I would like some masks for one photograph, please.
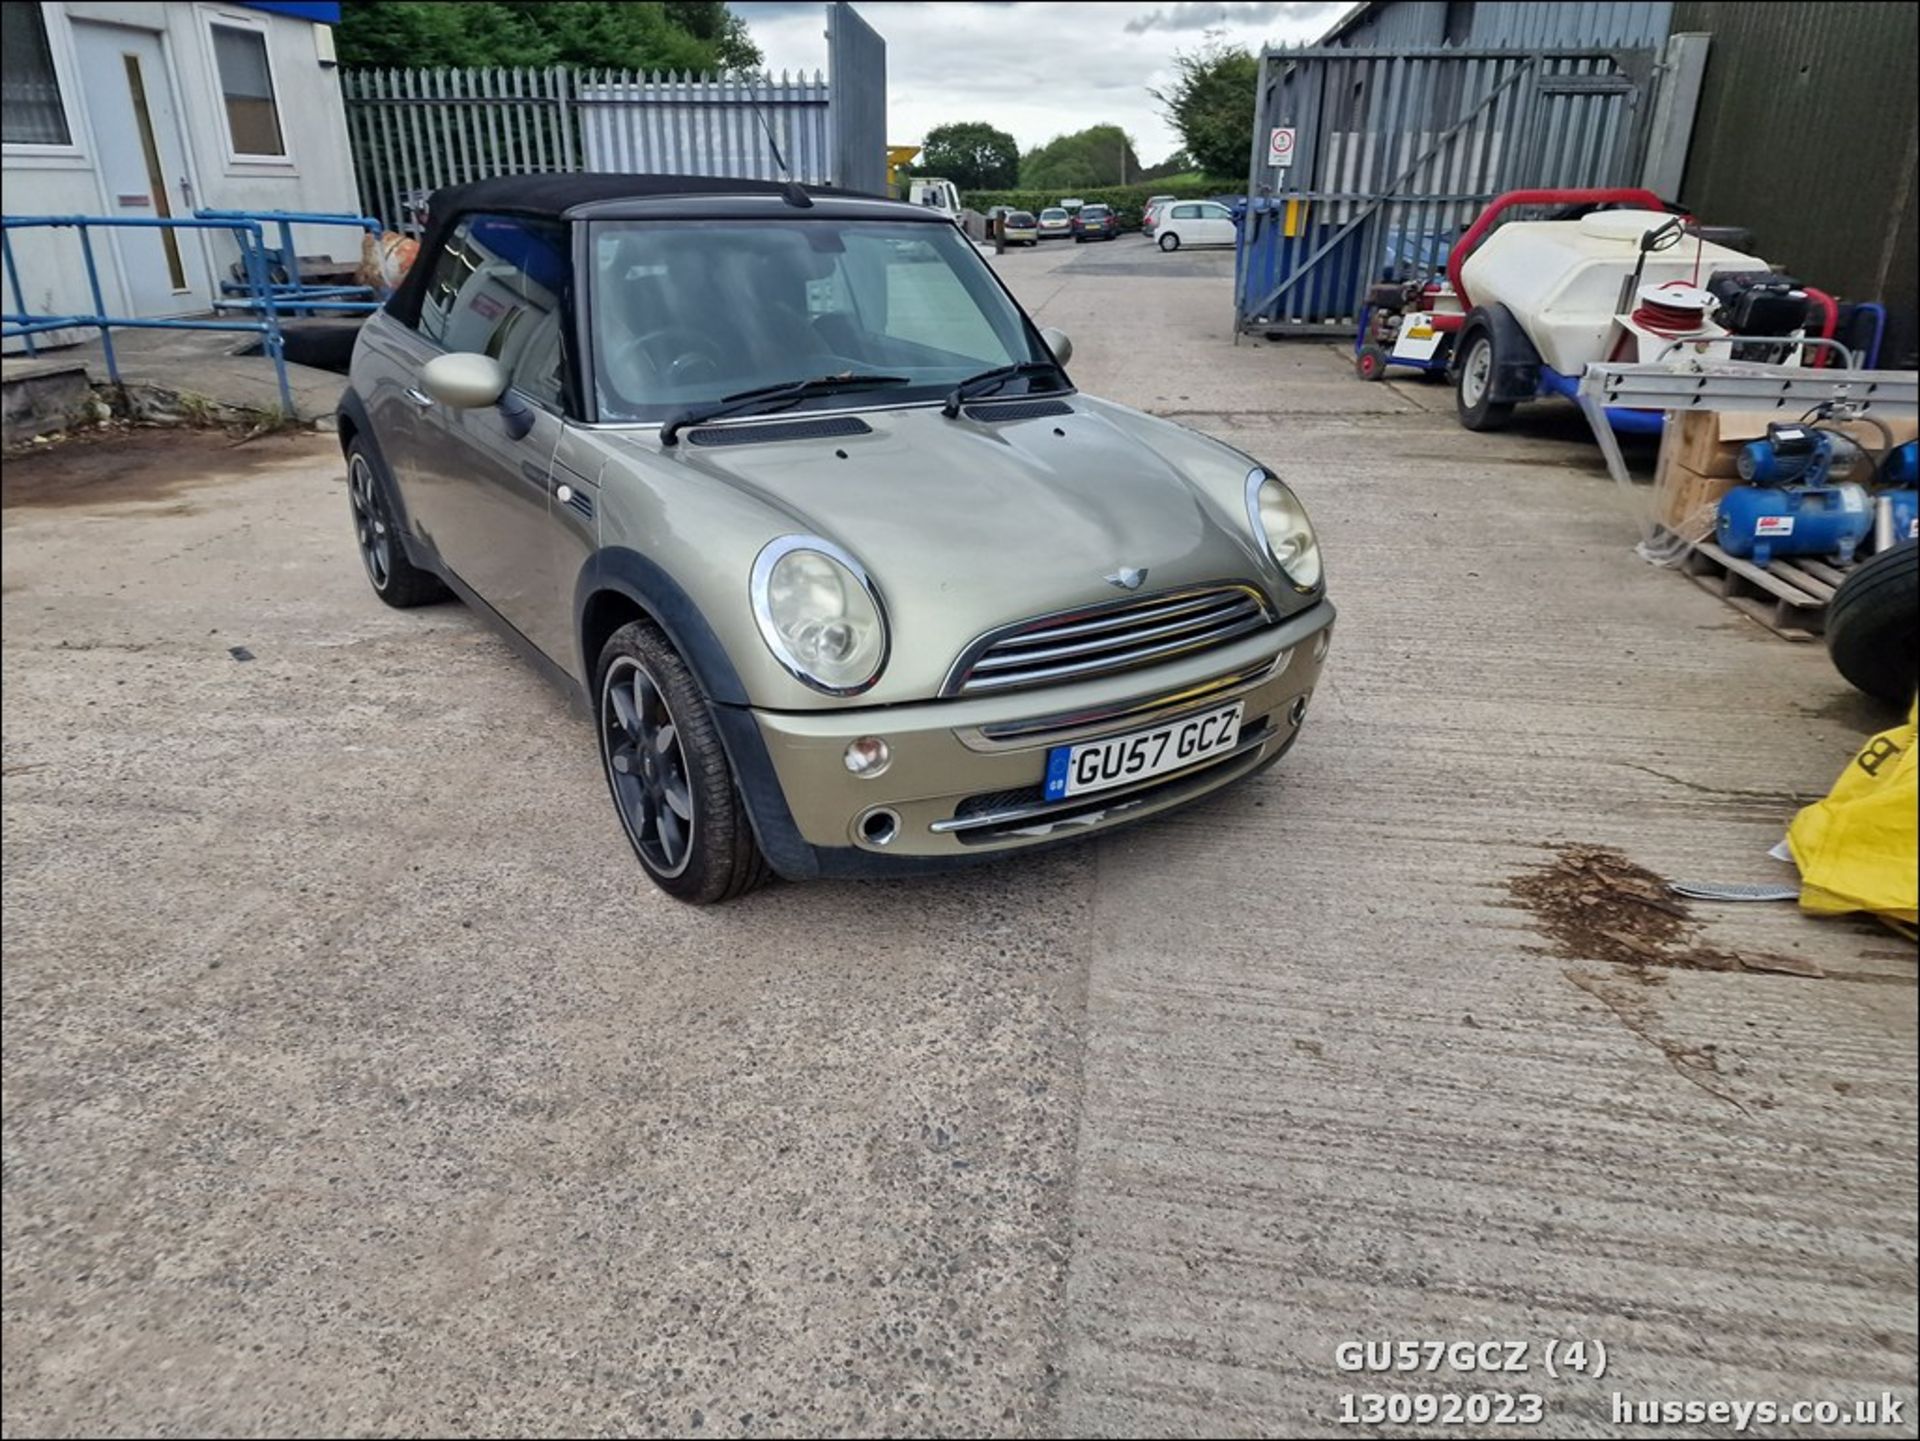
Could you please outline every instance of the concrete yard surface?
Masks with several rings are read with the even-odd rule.
[[[1133,238],[991,259],[1038,320],[1072,334],[1076,384],[1210,432],[1267,462],[1300,492],[1319,526],[1339,625],[1302,740],[1279,766],[1203,805],[1077,846],[928,882],[780,885],[718,910],[683,909],[644,882],[607,803],[589,726],[464,608],[388,611],[364,583],[332,438],[144,432],[8,462],[4,513],[5,1413],[8,1434],[623,1434],[1394,1435],[1424,1428],[1342,1420],[1365,1393],[1538,1395],[1538,1425],[1425,1427],[1434,1434],[1617,1435],[1625,1402],[1903,1401],[1902,1426],[1755,1425],[1749,1435],[1912,1434],[1916,1381],[1916,1001],[1913,947],[1870,922],[1807,920],[1791,905],[1648,904],[1635,885],[1791,876],[1765,852],[1887,715],[1845,687],[1817,646],[1787,644],[1631,550],[1635,526],[1573,411],[1545,410],[1494,436],[1460,430],[1444,385],[1358,382],[1337,344],[1230,342],[1230,253],[1163,255]],[[1527,1372],[1372,1375],[1340,1369],[1344,1342],[1524,1341]],[[1604,1376],[1545,1373],[1581,1340],[1605,1349]],[[1639,1434],[1727,1434],[1707,1423]]]

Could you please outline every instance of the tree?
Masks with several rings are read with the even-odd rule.
[[[667,0],[665,7],[668,21],[714,48],[721,67],[728,69],[749,69],[759,67],[763,61],[763,54],[751,38],[746,22],[722,0]]]
[[[1162,162],[1145,168],[1135,178],[1138,182],[1147,183],[1176,175],[1183,175],[1194,171],[1199,167],[1182,149],[1175,152]]]
[[[1015,137],[985,122],[955,122],[933,128],[927,133],[916,171],[950,179],[962,190],[1011,188],[1018,183],[1020,155]]]
[[[1116,125],[1096,125],[1074,134],[1059,136],[1025,155],[1020,164],[1020,187],[1032,189],[1087,188],[1125,184],[1136,178],[1141,167],[1128,136]]]
[[[1248,49],[1213,40],[1198,51],[1175,54],[1176,79],[1168,91],[1149,91],[1160,102],[1170,123],[1182,136],[1187,152],[1206,174],[1223,177],[1243,176],[1248,169],[1252,141],[1259,61]]]
[[[447,67],[541,66],[559,63],[608,68],[710,72],[757,65],[762,58],[742,22],[721,3],[593,3],[589,0],[473,0],[447,5],[430,0],[345,0],[335,42],[343,65],[393,67]]]

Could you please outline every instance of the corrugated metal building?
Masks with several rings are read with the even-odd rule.
[[[1673,5],[1665,0],[1637,0],[1633,3],[1495,3],[1491,0],[1376,0],[1351,7],[1319,44],[1350,48],[1393,49],[1447,45],[1483,47],[1562,47],[1598,44],[1631,47],[1657,46],[1667,38]]]
[[[1916,170],[1920,168],[1920,109],[1912,71],[1920,41],[1920,6],[1887,3],[1757,4],[1681,2],[1674,7],[1674,32],[1707,32],[1712,38],[1680,199],[1704,219],[1752,228],[1756,251],[1804,280],[1851,300],[1880,300],[1889,308],[1890,336],[1881,363],[1910,369],[1916,362]]]

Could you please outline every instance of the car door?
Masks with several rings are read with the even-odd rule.
[[[1203,244],[1200,219],[1200,207],[1196,202],[1171,206],[1161,224],[1162,232],[1174,234],[1181,244]]]
[[[417,387],[409,395],[420,411],[411,461],[414,520],[436,548],[443,564],[479,598],[553,659],[568,663],[572,620],[554,604],[553,460],[565,428],[571,393],[568,332],[573,272],[565,223],[478,213],[464,218],[449,238],[423,299],[417,333],[434,354],[469,352],[495,357],[508,372],[510,396],[524,402],[532,423],[523,433],[503,406],[461,409],[438,403]]]
[[[1237,239],[1231,211],[1225,207],[1208,201],[1198,206],[1198,243],[1232,246]]]

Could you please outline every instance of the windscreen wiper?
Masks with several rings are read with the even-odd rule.
[[[941,411],[948,419],[957,418],[964,403],[996,392],[1012,381],[1023,377],[1056,374],[1065,379],[1065,369],[1055,360],[1030,360],[993,368],[979,373],[961,381],[949,395]]]
[[[679,430],[689,426],[731,415],[757,410],[778,410],[812,397],[859,390],[891,388],[913,383],[910,377],[854,372],[835,374],[753,388],[712,401],[696,403],[681,408],[668,417],[661,430],[661,442],[665,447],[677,444]]]

